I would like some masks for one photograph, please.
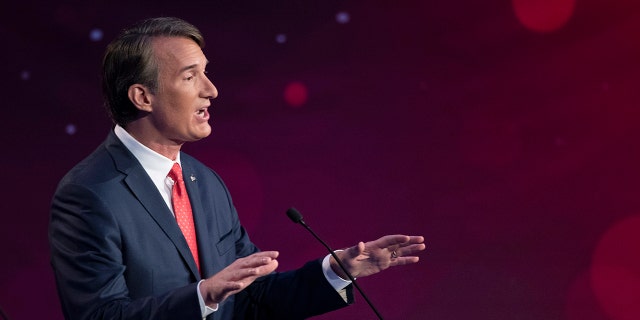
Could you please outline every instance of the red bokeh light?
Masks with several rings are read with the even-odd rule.
[[[600,240],[595,250],[590,273],[591,285],[598,302],[610,317],[615,320],[640,319],[640,254],[640,216],[633,216],[622,221],[609,228]]]
[[[610,320],[604,313],[604,312],[600,307],[591,287],[589,270],[585,270],[576,277],[570,287],[567,293],[567,300],[565,312],[565,319],[570,320]]]
[[[284,98],[287,104],[293,107],[300,107],[306,103],[308,99],[308,91],[306,86],[303,83],[295,81],[297,82],[292,82],[288,84],[285,88],[284,93]]]
[[[575,0],[512,0],[513,7],[517,18],[527,28],[533,31],[542,33],[555,31],[563,27],[569,20],[573,14],[575,7]]]

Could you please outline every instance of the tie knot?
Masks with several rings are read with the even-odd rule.
[[[174,182],[181,181],[183,180],[182,171],[180,166],[178,163],[174,163],[168,175]]]

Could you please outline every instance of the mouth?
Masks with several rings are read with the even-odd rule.
[[[199,109],[196,111],[196,116],[197,116],[201,119],[205,121],[209,119],[210,116],[208,112],[208,107],[204,107]]]

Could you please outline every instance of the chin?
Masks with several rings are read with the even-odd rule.
[[[209,130],[202,132],[200,132],[196,135],[194,135],[194,141],[200,140],[205,138],[209,136],[210,135],[212,130],[210,128]]]

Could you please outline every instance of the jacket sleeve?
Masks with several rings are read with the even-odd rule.
[[[289,320],[304,319],[338,309],[353,303],[354,299],[351,285],[345,288],[347,301],[331,286],[324,276],[321,264],[322,259],[307,262],[302,268],[291,271],[279,273],[274,273],[258,279],[246,289],[239,293],[236,298],[236,306],[235,319],[239,320],[260,319],[280,319]]]
[[[131,300],[124,273],[126,268],[123,260],[122,249],[123,243],[118,225],[109,206],[95,193],[87,187],[67,183],[61,185],[54,196],[52,203],[49,230],[51,262],[53,268],[64,315],[67,320],[104,319],[201,319],[200,309],[197,296],[197,282],[170,291],[158,296],[152,296]]]

